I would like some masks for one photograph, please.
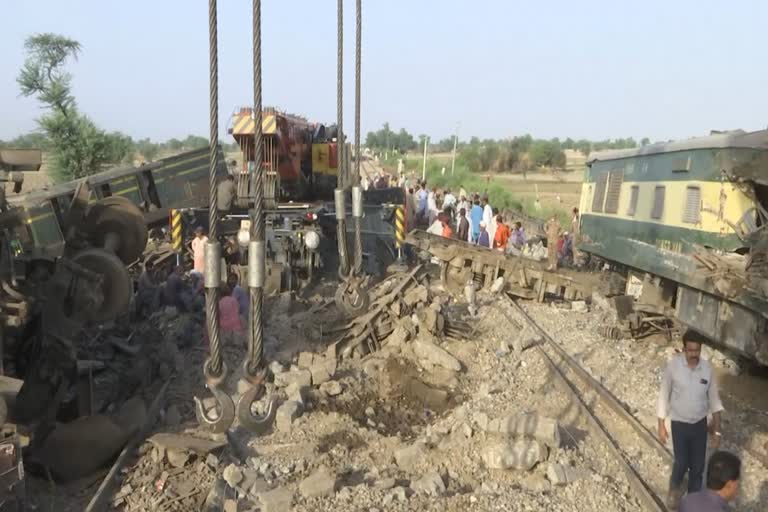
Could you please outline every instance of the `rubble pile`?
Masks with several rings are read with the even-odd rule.
[[[555,387],[547,366],[534,346],[542,340],[498,293],[468,290],[461,296],[450,294],[431,274],[419,269],[390,277],[372,288],[369,313],[348,320],[319,295],[303,301],[286,294],[268,299],[266,313],[265,357],[270,369],[268,393],[278,404],[274,425],[264,436],[254,436],[236,423],[227,434],[209,434],[198,429],[190,396],[210,397],[204,387],[201,369],[208,349],[201,341],[202,319],[168,309],[154,314],[146,327],[166,333],[165,337],[140,336],[153,344],[158,376],[171,382],[161,420],[122,473],[109,502],[114,510],[284,511],[483,510],[628,511],[641,509],[609,449],[589,434],[588,426],[567,394]],[[526,303],[526,309],[597,377],[650,423],[658,376],[648,356],[663,357],[665,351],[610,342],[594,333],[606,313],[582,300],[553,307]],[[244,346],[224,346],[225,358],[231,370],[226,389],[236,399],[249,386],[240,378]],[[747,496],[754,496],[756,482],[747,476]],[[202,403],[214,406],[211,397]]]
[[[236,426],[225,436],[203,434],[185,411],[179,425],[166,424],[140,448],[140,456],[120,484],[112,505],[121,510],[427,510],[460,510],[471,506],[479,510],[634,510],[638,509],[604,448],[591,442],[563,394],[552,388],[539,355],[528,349],[535,341],[534,333],[512,324],[494,296],[478,293],[476,317],[426,274],[414,274],[384,281],[374,291],[368,321],[368,340],[373,332],[379,343],[355,342],[363,330],[351,335],[357,319],[340,321],[341,330],[328,325],[318,340],[285,338],[306,335],[307,310],[328,317],[325,306],[315,305],[299,312],[296,302],[281,298],[269,303],[268,333],[280,333],[265,344],[273,378],[268,388],[279,404],[273,431],[256,438]],[[238,379],[234,375],[230,382],[232,395],[238,395]],[[297,315],[301,322],[287,322],[284,315]]]

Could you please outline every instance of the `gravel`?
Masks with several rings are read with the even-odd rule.
[[[127,469],[119,486],[131,485],[132,493],[117,509],[148,510],[184,493],[199,490],[195,497],[169,504],[166,510],[198,510],[219,478],[227,479],[221,500],[238,500],[238,510],[334,510],[338,512],[419,510],[450,511],[481,510],[583,512],[589,510],[632,511],[641,509],[607,447],[594,438],[567,395],[555,386],[540,355],[531,348],[539,336],[500,307],[500,297],[477,293],[478,316],[469,321],[476,330],[470,340],[443,339],[439,335],[406,340],[396,328],[397,342],[363,359],[330,364],[324,357],[326,347],[318,336],[335,322],[332,306],[310,314],[309,309],[282,296],[268,300],[266,356],[281,387],[271,387],[280,404],[276,426],[263,436],[252,436],[237,427],[228,434],[228,446],[206,455],[191,454],[179,469],[151,447],[143,447],[135,464]],[[631,408],[649,427],[653,427],[655,395],[668,348],[646,342],[608,341],[595,334],[604,317],[598,308],[572,310],[525,302],[527,311]],[[193,391],[205,396],[200,369],[205,352],[183,351],[181,373],[187,379],[176,403],[181,424],[158,427],[201,437],[189,404]],[[759,486],[768,476],[743,454],[746,466],[738,510],[758,510]],[[485,458],[490,446],[499,452],[524,453],[535,452],[520,469],[490,469]],[[725,448],[738,446],[740,426],[756,436],[765,435],[757,427],[741,424],[749,417],[729,408],[724,429],[735,437],[726,437]],[[227,354],[232,391],[236,389],[241,349],[230,349]],[[157,481],[164,473],[168,474],[163,491],[158,491]],[[288,386],[294,399],[300,387],[303,407],[289,397]],[[461,314],[462,307],[451,305],[451,315]],[[529,423],[515,418],[539,418]],[[329,371],[319,372],[318,363]]]

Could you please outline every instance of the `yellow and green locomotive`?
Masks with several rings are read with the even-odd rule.
[[[581,251],[619,265],[627,274],[627,294],[635,297],[636,301],[699,331],[714,341],[763,364],[768,364],[768,268],[766,261],[768,207],[768,131],[746,132],[740,130],[681,141],[654,144],[635,149],[598,152],[589,156],[581,197]]]

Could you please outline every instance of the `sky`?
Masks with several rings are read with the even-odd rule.
[[[437,139],[451,136],[458,127],[460,137],[500,138],[529,133],[536,137],[608,138],[629,137],[663,140],[703,135],[714,129],[764,129],[768,124],[768,72],[764,51],[768,2],[757,0],[596,1],[436,0],[363,0],[362,89],[362,136],[385,123]],[[97,0],[1,0],[4,21],[0,36],[0,140],[33,130],[42,111],[36,99],[20,97],[16,77],[24,59],[24,39],[33,33],[52,32],[76,39],[84,46],[78,60],[68,65],[79,107],[102,128],[156,140],[208,134],[208,9],[206,0],[133,0],[125,2]],[[330,0],[262,1],[263,103],[328,124],[336,121],[336,3]],[[232,111],[253,101],[251,1],[219,0],[219,130],[223,141]],[[354,128],[355,0],[344,0],[344,130],[352,137]]]

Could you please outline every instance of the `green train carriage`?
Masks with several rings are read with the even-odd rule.
[[[765,274],[748,268],[758,255],[764,253],[768,198],[768,131],[750,132],[736,131],[676,142],[655,144],[636,149],[599,152],[589,155],[581,196],[581,251],[618,264],[627,271],[627,292],[641,302],[701,332],[713,340],[751,359],[768,365],[768,338],[766,334],[768,313],[768,288],[765,284]],[[701,255],[717,262],[718,267],[731,269],[730,276],[745,276],[741,282],[729,281],[701,264]]]
[[[25,226],[16,232],[18,243],[29,257],[47,259],[63,255],[68,210],[80,185],[87,185],[87,204],[91,205],[110,197],[123,197],[139,208],[147,226],[166,225],[170,208],[202,207],[208,205],[209,167],[209,148],[186,152],[136,167],[117,167],[85,178],[35,191],[11,198],[10,203],[23,209]],[[228,173],[223,153],[220,149],[217,176],[222,177]]]

